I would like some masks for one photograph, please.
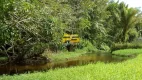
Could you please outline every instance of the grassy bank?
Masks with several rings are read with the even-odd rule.
[[[121,50],[117,50],[112,53],[113,54],[121,55],[125,55],[138,54],[142,53],[142,49],[123,49]]]
[[[83,66],[79,66],[70,68],[66,68],[60,69],[50,70],[47,72],[37,72],[29,74],[24,74],[9,76],[6,75],[0,76],[0,80],[21,80],[19,79],[26,80],[141,80],[142,78],[142,54],[141,54],[134,59],[119,63],[110,63],[106,64],[101,62],[99,62],[96,64],[90,64]]]
[[[65,60],[69,58],[72,58],[77,57],[83,54],[87,53],[87,52],[84,48],[83,50],[77,49],[77,50],[73,52],[63,51],[65,52],[52,53],[45,52],[44,55],[45,55],[49,58],[50,58],[52,62],[64,61]]]

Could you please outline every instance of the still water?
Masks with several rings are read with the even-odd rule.
[[[128,59],[134,58],[136,56],[122,56],[107,54],[99,54],[87,53],[89,54],[85,54],[78,57],[66,59],[65,61],[54,62],[50,62],[46,64],[42,65],[20,65],[22,66],[18,65],[13,65],[7,64],[9,65],[0,66],[0,74],[10,74],[21,73],[29,71],[39,71],[53,69],[57,68],[61,68],[75,66],[79,66],[91,63],[95,63],[99,61],[101,62],[108,63],[116,63],[124,61]]]

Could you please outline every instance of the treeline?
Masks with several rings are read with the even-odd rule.
[[[113,43],[121,43],[130,42],[139,37],[141,37],[142,32],[142,19],[141,12],[139,9],[130,7],[126,4],[122,2],[121,3],[107,0],[0,0],[0,55],[5,55],[10,58],[16,60],[22,59],[25,58],[29,58],[36,55],[36,56],[41,54],[47,48],[51,50],[57,50],[62,49],[62,46],[61,41],[62,37],[65,32],[78,33],[81,38],[81,46],[86,46],[86,42],[92,46],[98,49],[105,48],[109,48],[112,44]]]

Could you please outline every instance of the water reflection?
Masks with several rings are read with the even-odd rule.
[[[134,57],[135,56],[131,57],[125,56],[122,57],[122,56],[107,54],[99,54],[87,53],[89,54],[85,54],[78,57],[66,59],[66,61],[58,62],[50,62],[44,65],[26,65],[22,66],[18,65],[14,65],[8,64],[9,65],[0,66],[0,74],[8,74],[15,73],[19,73],[27,71],[32,71],[41,70],[45,70],[57,68],[68,67],[73,66],[82,65],[90,63],[95,63],[99,61],[107,63],[114,62],[120,62]]]

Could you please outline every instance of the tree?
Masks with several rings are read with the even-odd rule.
[[[137,18],[141,15],[139,15],[139,11],[137,9],[133,8],[129,8],[128,5],[124,4],[126,3],[120,2],[122,3],[115,2],[111,2],[108,7],[108,9],[110,12],[112,17],[110,17],[108,21],[112,22],[110,24],[111,26],[111,24],[114,25],[110,27],[111,29],[109,33],[111,36],[115,36],[114,39],[116,42],[127,42],[129,39],[130,35],[130,31],[135,30],[134,28],[135,28],[137,23],[139,23],[139,19]],[[111,20],[112,18],[112,21]]]
[[[127,41],[127,37],[126,36],[130,30],[131,29],[137,27],[134,25],[136,25],[138,21],[137,19],[138,15],[137,17],[138,10],[137,10],[133,8],[129,8],[126,6],[124,5],[126,4],[121,3],[120,6],[122,7],[121,16],[121,25],[123,29],[122,34],[122,42],[126,42]]]

